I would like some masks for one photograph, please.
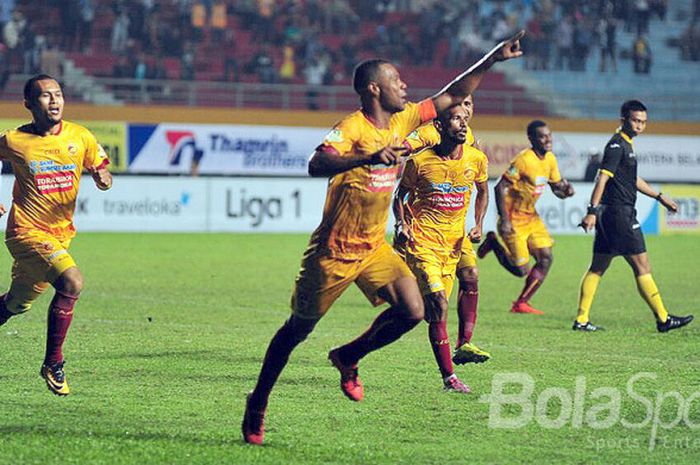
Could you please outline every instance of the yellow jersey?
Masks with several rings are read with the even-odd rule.
[[[412,153],[416,153],[425,148],[436,146],[442,141],[439,133],[432,122],[430,122],[419,127],[408,135],[404,143],[410,149]],[[471,127],[468,126],[466,143],[471,146],[474,145],[475,139]]]
[[[389,209],[398,171],[398,165],[390,166],[380,164],[360,166],[336,175],[329,180],[321,225],[312,234],[310,245],[319,247],[333,257],[349,260],[360,260],[384,242]],[[378,128],[361,110],[354,112],[335,125],[317,150],[346,155],[359,153],[372,154],[387,146],[400,144],[411,131],[437,115],[431,98],[418,103],[408,103],[403,111],[393,114],[387,129]]]
[[[535,204],[545,189],[548,183],[556,183],[562,181],[555,155],[550,151],[540,158],[531,147],[520,152],[513,160],[503,176],[513,184],[508,188],[505,198],[506,210],[509,216],[529,216],[536,215]]]
[[[447,254],[459,254],[465,233],[465,220],[474,184],[488,181],[488,160],[483,152],[466,143],[461,146],[461,156],[457,159],[451,159],[439,156],[431,147],[412,156],[407,160],[399,187],[408,190],[409,194],[406,205],[407,216],[414,238],[413,244],[409,244],[409,250],[415,255],[425,251],[440,252]]]
[[[62,241],[70,239],[75,236],[75,229],[72,221],[78,192],[78,187],[83,169],[99,169],[109,164],[108,157],[93,135],[84,127],[67,121],[62,121],[58,134],[42,136],[34,133],[32,124],[28,124],[5,132],[0,145],[0,160],[9,161],[12,165],[15,176],[12,205],[8,219],[6,237],[12,237],[31,230],[40,230],[48,233]]]

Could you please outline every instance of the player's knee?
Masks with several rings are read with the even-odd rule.
[[[539,257],[537,261],[539,266],[545,271],[545,272],[549,270],[552,264],[553,260],[553,255],[551,254],[544,254],[540,257]]]
[[[425,317],[425,307],[422,299],[418,298],[411,298],[405,300],[403,306],[404,314],[408,320],[409,319],[419,321],[423,320]]]
[[[424,318],[428,323],[435,323],[446,320],[448,312],[448,303],[443,293],[435,293],[428,296],[425,303]]]
[[[518,277],[526,277],[529,272],[529,267],[527,266],[521,266],[516,268],[515,273]]]
[[[57,290],[75,296],[79,295],[83,288],[84,282],[82,274],[77,269],[68,270],[60,276],[54,284]]]
[[[459,277],[460,287],[465,287],[466,282],[471,282],[478,281],[479,275],[477,267],[466,267],[459,270]]]

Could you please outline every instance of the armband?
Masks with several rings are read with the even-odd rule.
[[[592,215],[597,215],[600,209],[600,205],[595,205],[589,204],[587,208],[587,214]]]

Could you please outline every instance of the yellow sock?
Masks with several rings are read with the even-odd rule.
[[[589,314],[593,299],[595,295],[601,276],[597,274],[587,271],[584,275],[581,283],[578,310],[578,314],[576,320],[581,324],[586,324],[589,320]]]
[[[655,282],[650,274],[645,274],[636,277],[639,292],[656,316],[657,320],[663,323],[667,320],[668,314],[667,310],[666,310]]]

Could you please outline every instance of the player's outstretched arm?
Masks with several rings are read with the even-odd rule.
[[[340,154],[335,152],[324,150],[316,150],[309,159],[308,168],[309,175],[313,177],[330,177],[335,175],[363,165],[367,165],[384,164],[388,166],[397,164],[408,149],[403,145],[396,144],[393,146],[388,146],[372,154]]]
[[[474,214],[475,220],[475,225],[469,232],[468,237],[470,241],[475,243],[481,241],[483,232],[483,222],[487,209],[489,200],[488,185],[488,181],[478,182],[477,181],[476,186],[477,193],[475,201],[475,210]]]
[[[526,31],[522,30],[514,35],[498,44],[476,63],[449,83],[440,91],[432,97],[436,110],[438,114],[450,107],[460,103],[477,89],[485,73],[497,62],[519,57],[523,54],[520,44],[520,40],[524,35]]]
[[[678,211],[678,206],[673,199],[667,197],[662,193],[657,191],[652,187],[641,177],[637,176],[636,183],[636,189],[641,193],[648,196],[653,198],[660,202],[666,209],[674,213]]]

